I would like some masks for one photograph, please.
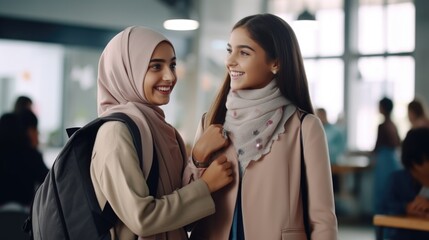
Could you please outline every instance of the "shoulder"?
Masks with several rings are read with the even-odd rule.
[[[135,154],[133,140],[131,134],[124,123],[117,121],[110,121],[103,124],[98,130],[94,144],[92,152],[92,156],[93,160],[91,165],[99,166],[95,168],[99,168],[102,169],[105,163],[110,162],[111,159],[118,159],[114,156],[122,155],[120,156],[129,156],[129,154]],[[124,160],[131,159],[133,158],[127,157],[122,157],[119,159]]]
[[[293,129],[302,127],[302,129],[306,129],[316,127],[322,129],[323,129],[323,126],[320,120],[316,115],[309,113],[303,112],[302,110],[298,109],[297,109],[288,120],[286,123],[287,127]]]
[[[119,121],[109,121],[100,126],[99,131],[98,129],[97,138],[98,136],[107,137],[115,137],[128,133],[129,135],[129,131],[125,123],[123,123]]]
[[[301,110],[298,110],[298,117],[303,120],[301,120],[303,129],[317,127],[315,128],[323,129],[323,125],[319,118],[316,115],[309,113],[302,112]]]
[[[131,134],[126,125],[126,124],[119,121],[109,121],[100,126],[98,130],[95,142],[95,145],[98,145],[107,146],[111,144],[114,144],[118,142],[132,142],[132,138]]]

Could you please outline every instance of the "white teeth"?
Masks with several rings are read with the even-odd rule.
[[[169,87],[157,87],[157,90],[167,92],[168,90],[169,92],[171,88]]]
[[[230,75],[233,77],[237,77],[240,76],[244,74],[243,72],[234,71],[230,71]]]

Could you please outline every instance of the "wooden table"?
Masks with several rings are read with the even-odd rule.
[[[332,164],[331,166],[331,170],[333,174],[342,174],[355,173],[366,170],[370,168],[368,164],[368,166],[355,165],[339,164]]]
[[[366,170],[370,168],[370,162],[369,157],[363,155],[361,156],[344,156],[342,160],[337,162],[338,163],[331,164],[331,170],[333,174],[341,174],[354,173]]]
[[[353,197],[357,197],[360,193],[361,176],[364,172],[369,170],[371,167],[369,157],[362,155],[358,155],[354,156],[345,156],[339,161],[337,163],[331,164],[331,170],[332,174],[337,176],[338,186],[338,194],[341,196],[349,196],[351,193]],[[354,182],[353,189],[346,189],[346,185],[344,184],[345,180],[348,175],[352,175]]]
[[[401,228],[405,229],[425,231],[429,231],[429,219],[425,219],[421,218],[404,216],[380,215],[375,215],[373,218],[373,224],[378,227],[380,227],[380,229],[377,233],[377,240],[379,240],[383,239],[383,227]]]

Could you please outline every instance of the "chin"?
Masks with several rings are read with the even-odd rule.
[[[231,90],[235,91],[236,90],[241,90],[242,88],[240,85],[236,84],[231,84],[230,86]]]
[[[164,105],[165,105],[169,103],[169,98],[168,100],[160,101],[158,105],[161,105],[159,106]]]

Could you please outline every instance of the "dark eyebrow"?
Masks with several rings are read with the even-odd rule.
[[[255,52],[255,50],[249,46],[247,45],[238,45],[237,48],[243,48],[248,49],[254,52]],[[228,48],[232,48],[230,44],[228,42],[227,46]]]
[[[151,59],[150,62],[162,62],[163,63],[167,61],[164,59],[159,59],[153,58],[155,59]],[[173,59],[172,57],[170,61],[176,61],[176,57],[173,57]]]

